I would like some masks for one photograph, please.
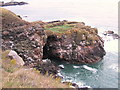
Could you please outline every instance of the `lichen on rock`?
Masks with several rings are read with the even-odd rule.
[[[53,24],[51,27],[47,23],[45,26],[46,31],[45,31],[47,35],[47,42],[44,47],[44,53],[43,51],[44,58],[57,59],[62,61],[66,61],[70,63],[78,63],[76,64],[85,63],[92,63],[97,62],[101,60],[105,54],[104,45],[104,43],[102,39],[98,34],[98,32],[96,28],[92,28],[89,26],[85,26],[85,23],[81,22],[79,22],[59,21],[59,23],[65,23],[61,25],[58,24],[58,21],[56,25],[55,23],[57,22],[53,22],[49,24]],[[49,26],[49,28],[46,28],[47,25]],[[58,29],[54,29],[57,27],[59,27]],[[68,26],[67,28],[65,27]]]
[[[43,73],[51,70],[52,73],[52,71],[56,73],[57,72],[57,68],[53,66],[55,65],[53,63],[49,64],[43,65],[43,60],[42,62],[43,54],[43,48],[45,44],[46,40],[46,35],[44,31],[44,29],[41,24],[43,23],[41,22],[34,22],[30,23],[25,21],[21,19],[16,15],[10,11],[2,8],[0,8],[2,11],[2,20],[3,22],[1,26],[2,26],[2,30],[1,32],[2,36],[1,41],[2,39],[2,46],[1,44],[2,50],[3,52],[7,50],[12,50],[16,52],[24,61],[25,62],[25,66],[38,68],[42,67],[41,71],[43,71]],[[43,69],[46,68],[48,67],[46,66],[52,67],[54,67],[53,68]],[[12,62],[14,62],[13,60]],[[54,70],[52,69],[54,68]]]
[[[53,62],[45,64],[42,59],[45,58],[54,59],[64,61],[66,61],[70,63],[90,63],[97,62],[101,60],[105,54],[104,46],[104,42],[98,34],[98,32],[96,28],[92,28],[89,26],[85,26],[85,23],[81,22],[76,22],[64,20],[65,21],[60,21],[44,22],[40,21],[34,22],[26,22],[10,11],[2,8],[0,8],[2,11],[2,20],[3,22],[1,26],[2,26],[2,51],[9,50],[13,50],[24,60],[25,64],[26,65],[30,67],[34,67],[40,70],[44,73],[47,71],[50,73],[52,73],[56,74],[58,69],[59,69]]]

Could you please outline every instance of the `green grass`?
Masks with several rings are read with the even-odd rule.
[[[68,30],[74,28],[69,25],[60,25],[62,26],[58,26],[47,28],[44,29],[48,30],[59,33],[63,33]]]

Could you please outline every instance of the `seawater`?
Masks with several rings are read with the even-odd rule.
[[[63,81],[68,81],[77,83],[80,86],[88,86],[94,88],[118,88],[118,72],[119,74],[118,65],[118,57],[119,59],[118,52],[118,40],[113,40],[110,36],[108,37],[103,36],[102,34],[103,32],[108,30],[112,30],[116,33],[118,33],[118,0],[73,0],[24,0],[25,1],[29,3],[28,5],[18,6],[13,6],[3,7],[12,11],[18,15],[20,15],[24,20],[32,22],[32,21],[36,21],[40,20],[45,21],[62,20],[66,20],[81,21],[86,23],[86,25],[89,25],[93,27],[98,28],[99,32],[99,35],[103,38],[105,42],[104,44],[105,46],[104,47],[106,51],[106,55],[104,57],[100,62],[93,64],[83,64],[85,65],[77,64],[73,64],[59,63],[59,65],[64,65],[64,69],[62,69],[60,73],[62,74],[64,78]],[[18,0],[18,1],[22,1],[22,0]],[[10,1],[8,0],[7,0],[5,1]]]
[[[77,65],[70,64],[72,65],[67,64],[63,64],[65,68],[61,71],[62,74],[64,78],[64,81],[68,81],[77,83],[80,86],[89,86],[93,88],[114,88],[112,87],[117,88],[118,86],[118,53],[110,50],[111,51],[107,50],[109,51],[106,50],[106,52],[107,52],[102,61],[99,62],[94,64],[89,64],[81,65],[75,64]],[[117,45],[117,40],[113,41],[111,41],[105,42],[106,47],[110,47],[108,46],[113,44],[111,43],[116,43]],[[114,48],[116,47],[114,47],[114,46],[110,48],[114,50]]]

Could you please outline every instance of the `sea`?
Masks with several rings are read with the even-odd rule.
[[[106,54],[100,62],[92,64],[72,64],[60,63],[58,64],[64,66],[64,69],[61,70],[60,73],[63,77],[63,78],[62,82],[66,81],[75,83],[79,85],[81,87],[102,88],[118,88],[118,73],[120,73],[120,71],[118,65],[118,61],[120,57],[118,53],[119,53],[118,46],[118,39],[114,39],[110,36],[104,36],[103,33],[105,31],[111,30],[118,34],[118,4],[119,0],[15,0],[18,1],[24,1],[30,3],[26,5],[16,6],[12,6],[2,7],[7,9],[10,10],[18,15],[19,15],[25,20],[30,22],[37,21],[46,21],[63,20],[74,21],[85,22],[85,24],[98,29],[99,33],[99,34],[103,39],[105,43],[104,44],[104,48],[106,52]],[[11,1],[9,0],[2,0],[5,2]]]

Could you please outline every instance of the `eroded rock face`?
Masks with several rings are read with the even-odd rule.
[[[47,72],[56,74],[58,69],[60,69],[53,63],[48,62],[46,63],[41,60],[44,58],[45,58],[61,60],[66,61],[72,63],[78,63],[76,64],[83,63],[91,63],[96,62],[101,60],[105,54],[104,48],[104,43],[102,39],[97,35],[97,30],[94,28],[89,27],[91,26],[85,26],[85,23],[81,22],[69,22],[65,20],[63,21],[44,22],[37,22],[31,23],[24,21],[16,16],[15,14],[7,10],[2,10],[6,12],[4,12],[3,24],[1,26],[3,25],[2,34],[2,49],[3,51],[8,50],[14,50],[24,61],[26,66],[27,65],[28,65],[32,67],[36,67],[37,69],[42,71],[45,75],[46,70]],[[7,14],[8,12],[11,16],[9,19],[9,16]],[[46,32],[45,34],[45,29],[49,32]],[[53,32],[49,31],[51,30],[55,31]],[[61,33],[56,33],[56,32],[60,32]]]
[[[46,40],[46,35],[42,26],[45,23],[41,21],[37,22],[34,22],[30,23],[23,20],[16,15],[10,11],[2,8],[0,8],[2,11],[2,19],[3,23],[1,24],[0,22],[0,26],[2,26],[2,30],[0,31],[2,35],[1,36],[2,45],[1,43],[2,51],[10,50],[16,52],[16,53],[9,54],[12,55],[17,53],[17,59],[19,57],[25,61],[21,63],[23,64],[25,62],[24,66],[33,67],[39,70],[41,70],[41,73],[45,74],[47,71],[50,74],[56,74],[59,68],[54,64],[50,62],[46,62],[46,63],[42,60],[43,56],[43,48],[45,44]],[[16,57],[15,58],[16,60]]]
[[[13,28],[2,31],[2,49],[5,50],[14,50],[23,58],[27,65],[28,64],[29,64],[33,62],[37,62],[42,60],[43,54],[43,47],[45,43],[45,36],[44,29],[39,25],[30,24],[30,25],[21,26],[16,28]]]
[[[101,60],[105,54],[105,52],[103,48],[103,42],[101,40],[93,46],[82,46],[74,44],[73,46],[73,40],[69,38],[64,39],[58,38],[56,37],[58,36],[50,36],[47,38],[49,38],[44,48],[44,58],[47,57],[45,58],[55,59],[59,59],[64,60],[71,63],[90,63],[97,62]]]
[[[49,34],[47,38],[47,42],[44,47],[44,58],[56,59],[57,60],[66,61],[70,63],[74,63],[78,64],[83,63],[92,63],[97,62],[101,60],[105,54],[106,53],[104,49],[104,43],[102,39],[102,38],[97,35],[97,32],[93,33],[96,29],[86,26],[83,24],[81,25],[80,23],[79,28],[77,28],[77,30],[74,29],[61,34],[59,37],[59,34],[51,33],[49,31]]]

